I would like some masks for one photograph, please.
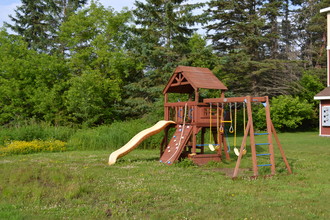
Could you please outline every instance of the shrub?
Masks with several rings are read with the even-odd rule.
[[[313,105],[305,100],[301,100],[297,97],[288,96],[284,95],[279,95],[281,96],[271,98],[271,104],[270,108],[272,121],[276,129],[284,131],[284,130],[291,131],[296,129],[300,127],[305,123],[309,123],[314,118],[314,114]],[[264,107],[260,107],[257,111],[255,118],[255,125],[257,129],[266,129],[265,116],[265,111]]]
[[[314,107],[318,108],[319,101],[315,100],[314,99],[315,94],[316,94],[323,90],[324,88],[324,84],[318,76],[317,74],[308,72],[305,72],[298,83],[299,88],[299,92],[296,95],[300,97],[300,99],[304,99],[308,101],[309,103],[313,103]],[[323,72],[322,70],[322,74],[323,76]]]
[[[13,141],[7,144],[3,147],[0,147],[0,156],[10,155],[15,154],[25,154],[41,152],[52,152],[65,151],[66,149],[66,143],[58,140],[44,141],[36,140],[32,140],[34,141]]]

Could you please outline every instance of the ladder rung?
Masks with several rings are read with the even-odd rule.
[[[272,155],[270,153],[267,153],[263,154],[256,154],[256,156],[267,156]]]
[[[254,133],[254,135],[268,135],[270,133]]]
[[[267,166],[271,166],[273,164],[263,164],[259,165],[256,166],[260,167]]]
[[[270,143],[257,143],[254,145],[270,145]]]

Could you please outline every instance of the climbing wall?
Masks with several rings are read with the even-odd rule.
[[[176,125],[176,130],[168,145],[167,145],[163,154],[160,159],[160,162],[170,165],[175,161],[178,159],[189,139],[190,135],[191,135],[193,126],[189,125]]]

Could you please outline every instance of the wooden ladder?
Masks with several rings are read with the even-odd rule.
[[[271,120],[270,113],[269,100],[266,96],[266,101],[262,103],[264,105],[265,109],[266,118],[267,130],[265,133],[255,133],[253,124],[252,109],[251,104],[253,100],[253,97],[246,97],[247,112],[248,118],[248,122],[246,127],[245,132],[237,161],[233,175],[233,178],[236,178],[238,174],[240,164],[243,154],[244,149],[246,145],[247,137],[249,134],[250,138],[251,154],[252,158],[253,174],[253,178],[258,176],[259,167],[270,167],[270,175],[275,175],[276,172],[275,167],[275,160],[273,140],[273,135],[275,139],[278,147],[281,153],[282,158],[286,165],[287,171],[291,174],[292,172],[281,145]],[[267,142],[263,143],[256,143],[256,136],[264,136],[267,135]],[[258,164],[258,157],[269,157],[269,163]],[[257,148],[262,146],[268,146],[268,151],[265,153],[257,153]]]

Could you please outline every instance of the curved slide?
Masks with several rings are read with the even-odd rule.
[[[155,125],[140,132],[133,137],[129,142],[119,149],[110,154],[108,164],[111,165],[115,164],[116,160],[119,158],[124,156],[136,148],[141,142],[149,137],[158,133],[171,124],[175,124],[175,122],[173,121],[168,121],[162,120],[158,122]]]

